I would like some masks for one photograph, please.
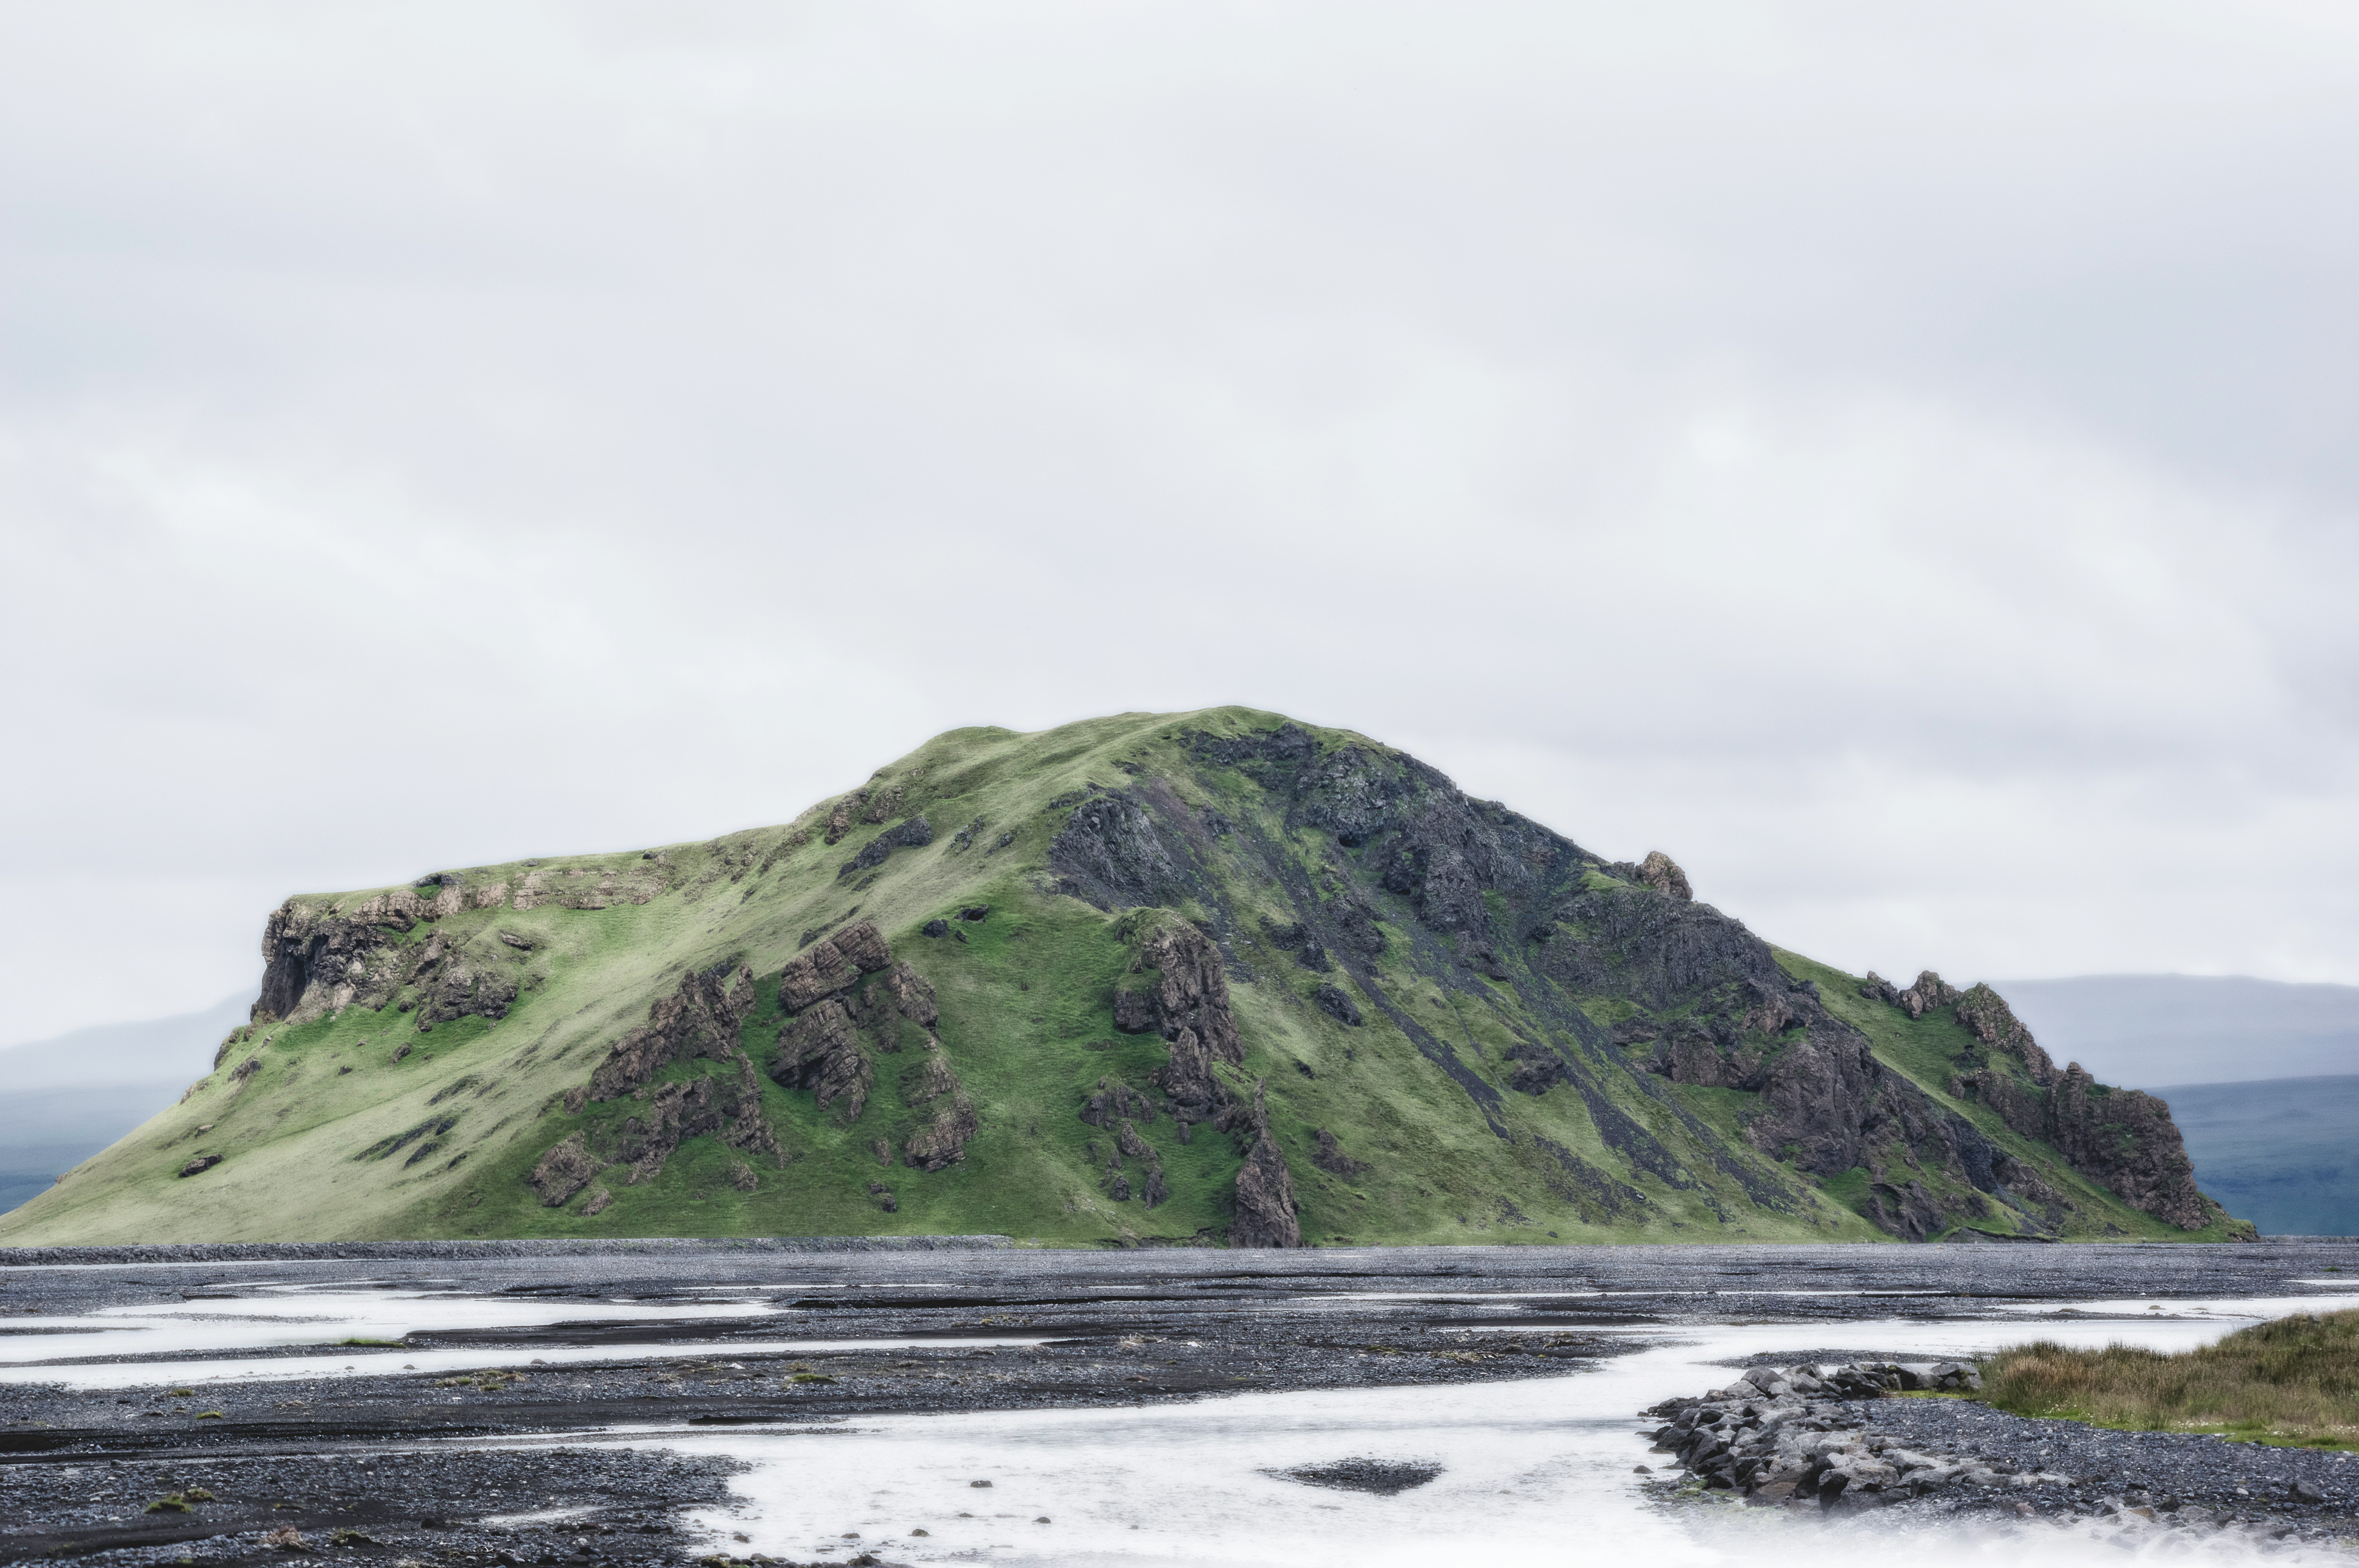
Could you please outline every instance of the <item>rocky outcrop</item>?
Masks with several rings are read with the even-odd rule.
[[[1049,868],[1059,875],[1059,890],[1105,910],[1157,904],[1182,885],[1181,871],[1146,806],[1125,793],[1109,793],[1082,802],[1049,844]]]
[[[1682,902],[1691,901],[1692,892],[1685,873],[1669,857],[1659,849],[1649,852],[1636,869],[1636,880],[1644,885]]]
[[[1320,985],[1313,998],[1314,1003],[1322,1011],[1349,1027],[1356,1028],[1364,1026],[1364,1018],[1357,1004],[1349,994],[1332,983]]]
[[[849,989],[863,975],[886,969],[892,961],[888,949],[873,922],[862,920],[813,945],[783,968],[779,983],[780,1006],[788,1012],[798,1012],[823,998]]]
[[[929,1115],[929,1120],[904,1141],[902,1159],[907,1165],[924,1172],[938,1172],[962,1160],[967,1144],[979,1129],[975,1110],[939,1040],[932,1039],[923,1060],[913,1068],[904,1084],[904,1101],[913,1109]],[[929,990],[926,1000],[930,1012],[932,999]]]
[[[881,866],[896,849],[921,847],[931,844],[933,834],[926,816],[919,815],[911,817],[873,838],[850,860],[843,863],[838,873],[839,880]]]
[[[780,1030],[768,1074],[783,1087],[813,1092],[818,1104],[846,1124],[860,1120],[874,1089],[875,1055],[903,1051],[905,1022],[937,1053],[940,1043],[931,1034],[940,1014],[932,988],[906,962],[897,963],[875,923],[862,919],[813,946],[784,968],[779,984],[780,1005],[790,1015]],[[864,977],[882,974],[882,981],[862,986]]]
[[[2192,1166],[2166,1102],[2149,1094],[2100,1085],[2075,1062],[2049,1086],[2047,1138],[2076,1169],[2114,1192],[2132,1206],[2186,1230],[2199,1230],[2210,1224],[2215,1213],[2196,1186]]]
[[[615,1099],[638,1089],[669,1063],[703,1058],[723,1061],[743,1057],[738,1033],[755,1004],[755,981],[751,970],[740,967],[733,976],[726,967],[685,976],[674,992],[651,1005],[647,1023],[619,1039],[591,1076],[588,1098],[600,1101]]]
[[[1128,931],[1136,945],[1129,979],[1114,993],[1114,1011],[1116,1028],[1134,1033],[1156,1033],[1169,1044],[1169,1063],[1154,1077],[1175,1115],[1187,1121],[1211,1119],[1228,1100],[1213,1072],[1214,1063],[1241,1064],[1244,1056],[1219,948],[1201,931],[1181,920],[1158,914],[1136,917]]]
[[[1871,974],[1863,989],[1919,1018],[1945,1006],[1982,1049],[1981,1061],[1962,1067],[1950,1086],[1953,1094],[1988,1105],[2015,1133],[2050,1144],[2077,1171],[2114,1193],[2131,1206],[2185,1230],[2203,1229],[2219,1213],[2197,1189],[2191,1162],[2165,1102],[2147,1093],[2104,1087],[2075,1063],[2060,1071],[1999,994],[1985,983],[1961,992],[1927,970],[1904,992]]]
[[[1249,1146],[1235,1182],[1234,1211],[1230,1234],[1231,1247],[1259,1249],[1293,1249],[1302,1244],[1290,1170],[1269,1130],[1264,1095],[1257,1085],[1251,1110]]]
[[[563,1097],[566,1113],[579,1116],[589,1103],[636,1098],[645,1107],[595,1137],[577,1130],[546,1152],[527,1180],[549,1207],[560,1206],[611,1164],[627,1164],[630,1183],[652,1179],[686,1138],[712,1135],[738,1151],[779,1158],[777,1136],[761,1109],[758,1078],[740,1043],[740,1031],[756,1006],[756,982],[750,969],[725,966],[685,976],[672,993],[651,1004],[647,1023],[618,1039],[585,1084]],[[705,1076],[648,1087],[660,1069],[674,1063],[712,1060],[721,1070]]]
[[[511,896],[506,881],[469,888],[455,873],[448,873],[430,897],[407,888],[377,893],[343,913],[326,902],[288,900],[269,917],[263,938],[264,978],[250,1016],[301,1023],[353,1005],[380,1009],[398,1002],[430,1024],[473,1015],[495,1020],[506,1017],[519,993],[513,968],[516,943],[479,929],[458,935],[440,928],[422,945],[397,940],[417,926],[474,910],[505,906]]]
[[[848,1124],[860,1119],[874,1087],[875,1072],[873,1058],[860,1048],[858,1029],[844,1000],[830,996],[811,1004],[781,1027],[768,1075],[783,1087],[812,1092],[820,1108],[833,1108],[838,1120]]]
[[[625,1121],[614,1154],[631,1168],[629,1181],[638,1184],[658,1175],[679,1143],[691,1137],[710,1136],[740,1152],[768,1155],[775,1165],[781,1152],[774,1130],[761,1112],[759,1081],[751,1060],[740,1054],[734,1071],[664,1083],[645,1095],[646,1108]]]
[[[527,1180],[548,1207],[560,1206],[589,1183],[606,1163],[591,1154],[582,1135],[577,1131],[546,1151]]]

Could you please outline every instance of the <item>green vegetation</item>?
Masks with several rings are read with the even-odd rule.
[[[389,897],[434,898],[440,885],[298,896],[289,917],[364,925],[388,961],[445,952],[515,990],[501,1017],[438,1015],[423,983],[374,994],[312,980],[300,1005],[234,1032],[215,1069],[175,1106],[0,1222],[0,1243],[534,1237],[1003,1234],[1037,1245],[1220,1244],[1234,1217],[1241,1139],[1202,1124],[1184,1142],[1168,1115],[1140,1120],[1169,1195],[1151,1209],[1108,1181],[1114,1131],[1079,1119],[1102,1081],[1147,1092],[1170,1054],[1161,1038],[1115,1030],[1114,995],[1154,979],[1132,969],[1147,930],[1183,918],[1217,933],[1245,1060],[1215,1070],[1234,1105],[1263,1100],[1310,1244],[1881,1238],[1866,1169],[1822,1180],[1754,1139],[1763,1095],[1669,1081],[1644,1071],[1650,1046],[1606,1040],[1641,1010],[1620,991],[1563,987],[1541,974],[1541,914],[1486,888],[1473,905],[1495,935],[1436,930],[1388,882],[1375,849],[1304,826],[1259,763],[1208,764],[1201,741],[1248,741],[1278,730],[1279,716],[1226,708],[1182,716],[1122,715],[1028,735],[990,728],[951,731],[789,824],[658,849],[508,862],[452,873],[469,896],[402,929],[362,914]],[[612,1150],[657,1089],[739,1070],[709,1055],[667,1062],[642,1094],[582,1103],[575,1090],[688,975],[744,965],[759,988],[739,1044],[766,1066],[782,1022],[777,977],[813,940],[854,920],[869,920],[937,995],[940,1044],[976,1114],[962,1160],[934,1173],[881,1161],[933,1113],[913,1102],[926,1032],[905,1024],[856,1122],[764,1076],[757,1095],[780,1153],[752,1158],[712,1135],[690,1136],[647,1174],[618,1162],[553,1208],[527,1181],[545,1152],[573,1134]],[[1782,952],[1776,960],[1869,1039],[1877,1058],[2042,1176],[2067,1236],[2185,1239],[1948,1090],[1968,1037],[1956,1022],[1862,1000],[1857,979]],[[1062,889],[1049,848],[1087,801],[1117,791],[1156,802],[1187,860],[1187,886],[1148,910],[1101,909]],[[1381,944],[1360,978],[1335,963],[1321,969],[1278,935],[1310,908],[1332,914],[1356,901]],[[1943,1176],[1919,1182],[1940,1202],[1995,1210],[1975,1227],[2004,1235],[2026,1223]],[[922,811],[933,837],[846,872],[862,849]],[[1310,730],[1318,754],[1396,755],[1348,731]],[[1593,866],[1571,877],[1571,892],[1631,894],[1632,883]],[[1321,986],[1339,986],[1364,1019],[1353,1028],[1318,1004]],[[1799,1029],[1746,1043],[1769,1060],[1798,1047]],[[1518,1087],[1517,1073],[1556,1059],[1562,1079]],[[1655,1009],[1666,1025],[1690,1018],[1693,1000]],[[831,814],[857,817],[829,843]]]
[[[2243,1329],[2210,1346],[2173,1355],[2118,1345],[2100,1350],[2072,1350],[2044,1341],[2003,1351],[1984,1363],[1982,1401],[2022,1415],[2063,1417],[2128,1431],[2214,1432],[2243,1441],[2332,1448],[2359,1448],[2359,1311],[2318,1315],[2298,1314]]]

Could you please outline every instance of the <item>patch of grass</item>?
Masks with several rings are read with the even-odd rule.
[[[2242,1441],[2342,1449],[2359,1447],[2359,1311],[2318,1315],[2298,1314],[2243,1329],[2211,1346],[2174,1355],[2114,1344],[2101,1350],[2072,1350],[2044,1341],[2003,1351],[1984,1363],[1982,1401],[2023,1415],[2064,1417],[2125,1431],[2216,1432]]]

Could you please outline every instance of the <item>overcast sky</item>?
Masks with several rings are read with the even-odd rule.
[[[2167,970],[2359,982],[2359,12],[2332,4],[1429,5],[106,5],[0,3],[0,708],[2,1040],[202,1007],[253,981],[263,918],[288,892],[373,885],[474,860],[666,842],[785,819],[943,729],[1244,701],[1397,742],[1603,853],[1671,852],[1708,898],[1777,941],[1852,968],[1973,977]]]

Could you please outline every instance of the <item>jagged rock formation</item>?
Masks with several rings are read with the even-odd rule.
[[[589,1080],[564,1096],[564,1110],[578,1117],[590,1103],[630,1098],[642,1104],[593,1147],[587,1134],[577,1129],[544,1153],[527,1180],[546,1207],[560,1206],[611,1164],[627,1165],[625,1184],[636,1184],[658,1176],[683,1140],[712,1135],[730,1148],[778,1159],[777,1135],[763,1113],[755,1065],[739,1044],[739,1030],[756,1005],[754,975],[741,967],[733,979],[725,967],[684,977],[673,994],[652,1004],[647,1023],[616,1041]],[[653,1085],[655,1075],[669,1065],[702,1060],[718,1064],[722,1072]]]
[[[1256,1085],[1251,1107],[1250,1137],[1245,1160],[1235,1182],[1235,1217],[1230,1238],[1232,1246],[1250,1248],[1297,1248],[1302,1240],[1291,1173],[1283,1154],[1270,1134],[1263,1085]]]
[[[2075,1062],[2060,1071],[1997,992],[1983,984],[1961,993],[1927,970],[1908,990],[1886,998],[1918,1017],[1944,1003],[1985,1051],[1980,1063],[1962,1059],[1951,1092],[1991,1107],[2011,1130],[2051,1144],[2078,1171],[2113,1191],[2133,1206],[2186,1230],[2201,1229],[2212,1218],[2166,1103],[2149,1094],[2100,1085]],[[1871,974],[1864,989],[1880,996],[1892,989]]]
[[[2236,1227],[2194,1188],[2165,1105],[2058,1068],[1988,988],[1860,981],[1777,949],[1705,902],[1668,854],[1610,860],[1370,740],[1236,709],[1186,716],[1125,715],[1038,735],[956,730],[787,825],[642,852],[440,872],[408,886],[290,900],[269,919],[263,993],[207,1076],[157,1122],[0,1225],[22,1240],[183,1234],[191,1193],[222,1238],[994,1231],[1060,1241],[1279,1246],[1397,1240],[2230,1236]]]

